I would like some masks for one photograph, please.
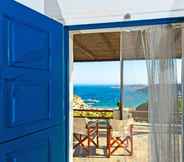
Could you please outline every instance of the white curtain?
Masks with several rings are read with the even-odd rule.
[[[181,39],[182,53],[182,64],[181,75],[181,79],[182,85],[181,83],[182,87],[182,98],[183,104],[184,102],[184,28],[182,28],[181,31]],[[184,104],[182,106],[182,119],[181,117],[182,121],[182,142],[181,140],[182,146],[182,162],[184,161]]]
[[[151,128],[149,146],[149,162],[181,162],[181,140],[182,128],[180,114],[178,110],[178,105],[177,70],[177,63],[175,58],[176,52],[176,34],[175,30],[170,26],[166,26],[154,26],[141,32],[142,34],[142,39],[143,47],[147,65],[148,76],[149,88],[149,120]]]

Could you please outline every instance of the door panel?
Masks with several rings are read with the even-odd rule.
[[[20,81],[6,81],[6,85],[5,86],[8,92],[7,97],[6,95],[8,105],[6,111],[10,112],[9,113],[9,119],[10,127],[16,127],[22,125],[30,124],[34,124],[34,122],[39,122],[43,121],[50,120],[50,112],[49,99],[50,101],[49,94],[49,83],[42,81],[44,82],[34,82],[22,80],[18,80]],[[21,98],[24,97],[24,99]]]
[[[64,161],[65,157],[62,155],[61,157],[61,153],[63,150],[62,139],[62,135],[60,131],[60,127],[55,127],[39,133],[35,133],[34,135],[27,136],[17,140],[4,144],[0,144],[0,158],[1,162],[60,162]]]
[[[66,63],[64,62],[63,43],[63,25],[17,3],[11,0],[2,0],[0,7],[0,143],[7,141],[53,126],[60,124],[64,127],[65,126],[64,121],[64,106],[65,98],[64,100],[65,86],[65,78]]]
[[[10,20],[5,20],[8,21],[9,26],[8,37],[10,48],[10,55],[9,59],[10,67],[12,64],[12,66],[37,69],[49,70],[50,61],[49,58],[49,31],[43,31],[42,29],[34,27],[35,26],[30,26],[27,24],[23,24],[23,23]],[[21,41],[19,41],[20,39],[20,35],[21,37]]]

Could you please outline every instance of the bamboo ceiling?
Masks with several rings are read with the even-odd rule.
[[[116,61],[120,60],[120,32],[110,32],[108,33],[100,33],[80,34],[75,34],[74,37],[74,61],[78,62],[87,61]],[[127,48],[123,48],[123,59],[128,60],[140,59],[144,59],[143,47],[142,46],[140,32],[136,31],[131,31],[133,32],[129,32],[128,36],[126,35],[127,38],[123,38],[124,43],[125,41],[125,47]],[[177,42],[176,56],[174,57],[181,57],[181,30],[177,30],[176,34],[176,38],[175,38]]]

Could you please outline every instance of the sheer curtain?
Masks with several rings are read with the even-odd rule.
[[[182,53],[182,64],[181,75],[181,79],[182,85],[181,83],[182,87],[182,101],[184,102],[184,28],[182,27],[184,27],[182,24],[181,35],[181,39]],[[182,144],[182,162],[184,161],[184,104],[182,106],[182,142],[181,140]]]
[[[141,32],[144,52],[147,66],[149,87],[149,115],[150,129],[149,158],[149,162],[181,162],[181,143],[182,125],[179,114],[178,105],[178,96],[177,73],[177,63],[175,58],[176,54],[176,34],[175,30],[170,26],[154,26],[147,29]]]

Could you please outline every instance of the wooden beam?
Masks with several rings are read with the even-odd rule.
[[[135,47],[135,51],[139,51],[137,50],[141,49],[142,42],[141,37],[141,31],[137,31],[138,33],[137,32],[137,37],[136,42],[137,40]],[[136,58],[139,57],[139,53],[137,52],[135,52],[135,56]]]
[[[105,33],[100,33],[100,35],[103,40],[106,44],[110,51],[111,49],[115,55],[116,51],[113,46],[111,42]]]
[[[82,50],[86,52],[85,56],[86,54],[89,58],[90,56],[90,59],[95,60],[94,54],[92,50],[88,49],[85,45],[82,44],[84,43],[82,43],[75,38],[74,41],[74,42],[77,46],[78,47]]]
[[[124,81],[123,83],[124,79],[124,66],[123,53],[123,49],[122,51],[123,47],[123,41],[126,39],[123,39],[123,32],[121,32],[120,35],[120,108],[119,106],[120,110],[120,120],[123,120],[124,116],[123,118],[124,112],[124,94],[123,96],[124,88]]]

